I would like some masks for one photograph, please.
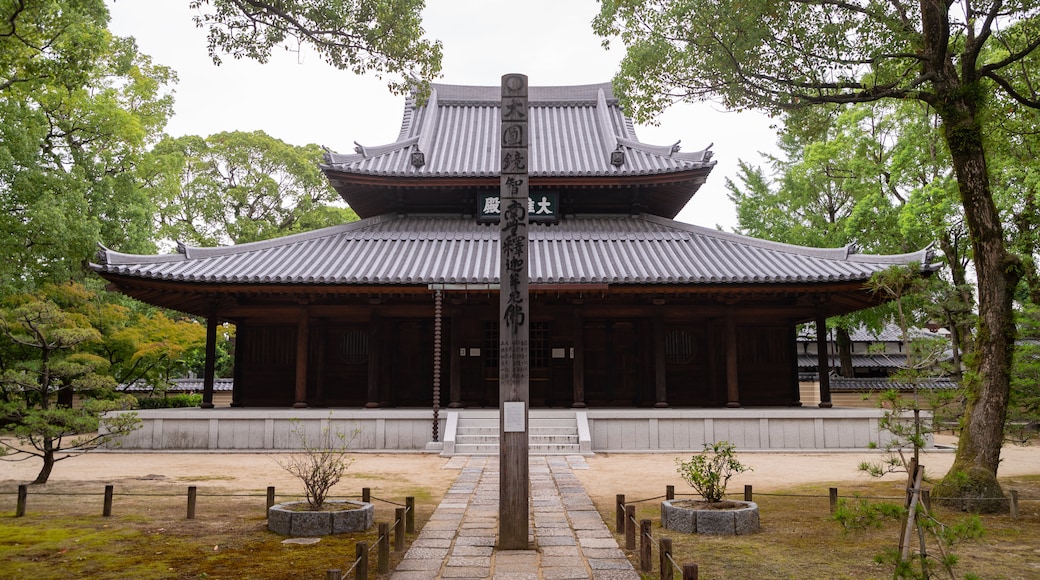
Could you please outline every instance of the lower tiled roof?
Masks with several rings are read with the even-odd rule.
[[[149,256],[124,254],[102,248],[94,267],[99,273],[160,280],[244,284],[395,285],[460,284],[497,284],[499,275],[498,227],[478,224],[470,217],[434,216],[380,216],[342,225],[267,241],[217,248],[181,248],[177,254]],[[557,225],[530,225],[530,279],[532,284],[782,284],[865,280],[891,265],[916,262],[928,269],[931,255],[929,250],[904,255],[886,256],[856,254],[849,248],[815,249],[760,240],[654,216],[611,216],[566,217]]]

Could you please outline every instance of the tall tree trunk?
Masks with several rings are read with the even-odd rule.
[[[42,452],[43,464],[41,470],[32,484],[43,484],[47,482],[55,464],[55,455],[52,437],[44,437],[43,454]]]
[[[1006,511],[1008,507],[996,477],[1003,440],[1003,432],[1010,391],[1010,373],[1015,335],[1012,305],[1013,293],[1021,275],[1021,263],[1006,247],[1002,225],[990,190],[981,129],[977,119],[977,111],[968,86],[958,85],[940,93],[948,97],[937,108],[943,120],[944,135],[951,153],[966,221],[971,235],[977,278],[979,316],[975,363],[966,381],[967,401],[955,460],[950,470],[934,491],[934,496],[968,510],[990,512]]]
[[[836,327],[836,342],[839,359],[839,373],[842,377],[851,378],[854,376],[854,369],[852,359],[852,341],[848,329],[840,326]]]

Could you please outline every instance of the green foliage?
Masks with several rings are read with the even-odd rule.
[[[147,187],[157,208],[158,238],[165,247],[177,242],[198,246],[246,243],[354,221],[358,218],[352,209],[334,206],[342,202],[319,168],[323,151],[317,145],[291,146],[260,131],[222,133],[203,138],[192,136],[165,139],[156,146],[146,159]]]
[[[930,553],[922,548],[916,557],[904,559],[898,549],[888,548],[875,556],[875,563],[890,566],[893,570],[893,578],[906,579],[925,579],[933,577],[939,572],[954,579],[954,569],[959,559],[948,548],[964,541],[981,538],[984,532],[980,518],[974,515],[965,518],[953,525],[946,525],[934,518],[920,503],[916,509],[915,521],[919,523],[918,540],[923,542],[926,537],[933,539],[938,547],[938,553]],[[853,503],[842,497],[830,519],[841,525],[845,533],[881,528],[886,522],[892,520],[905,522],[908,512],[905,507],[887,502],[872,502],[859,498]],[[975,578],[973,574],[966,574],[965,578]]]
[[[840,524],[846,533],[862,530],[881,528],[885,522],[892,519],[899,520],[905,516],[907,510],[902,506],[886,502],[872,502],[858,497],[853,504],[846,498],[840,498],[830,519]]]
[[[290,434],[298,440],[301,451],[291,453],[285,460],[275,459],[280,466],[303,483],[308,504],[312,510],[321,510],[331,488],[339,482],[353,460],[346,456],[347,449],[362,430],[357,426],[349,435],[341,430],[333,428],[331,424],[321,428],[317,435],[309,434],[304,423],[293,418]]]
[[[718,502],[724,497],[726,488],[729,480],[733,475],[752,470],[741,463],[734,455],[735,446],[726,441],[720,441],[710,445],[705,443],[702,453],[692,456],[690,460],[685,462],[676,457],[677,473],[708,502]]]
[[[0,334],[5,340],[4,358],[0,362],[0,432],[14,437],[17,442],[0,439],[0,457],[17,460],[35,456],[43,460],[43,466],[34,483],[46,483],[55,462],[110,443],[139,426],[139,421],[133,413],[106,416],[106,412],[130,408],[130,401],[114,392],[115,380],[104,372],[108,362],[89,351],[89,346],[101,340],[101,335],[82,312],[93,297],[91,292],[79,285],[68,284],[60,286],[47,286],[37,293],[11,296],[0,310]],[[75,396],[88,399],[77,408],[73,406]]]
[[[26,290],[41,282],[58,282],[80,277],[100,238],[121,250],[150,251],[151,209],[134,176],[135,167],[146,146],[154,141],[171,113],[172,99],[166,88],[175,78],[171,70],[153,64],[147,56],[141,55],[133,41],[112,36],[107,29],[108,13],[102,0],[40,0],[32,2],[0,2],[0,232],[0,256],[0,289]]]
[[[944,338],[911,334],[910,318],[912,311],[908,308],[928,292],[928,283],[917,274],[918,267],[912,264],[908,267],[895,266],[874,275],[867,285],[872,292],[881,294],[892,301],[901,335],[906,359],[902,367],[892,376],[892,380],[912,385],[912,392],[907,396],[893,389],[880,394],[879,404],[884,410],[879,426],[883,432],[888,432],[892,438],[883,445],[889,454],[877,462],[864,462],[858,467],[875,478],[894,472],[912,473],[921,449],[925,448],[931,434],[943,428],[943,424],[964,410],[960,400],[963,395],[959,390],[951,392],[918,389],[920,383],[930,378],[945,375],[943,360],[950,346]],[[913,452],[913,461],[905,455],[907,449]]]
[[[1005,432],[1008,439],[1019,444],[1024,444],[1040,435],[1040,306],[1025,304],[1018,314],[1019,339],[1016,344],[1013,367],[1009,407]]]
[[[148,396],[135,396],[137,409],[145,409],[178,408],[200,407],[202,400],[202,394],[175,394],[171,395],[163,393],[159,396],[150,395]]]
[[[266,62],[275,46],[284,46],[285,50],[298,51],[304,45],[311,46],[331,66],[358,74],[392,75],[397,78],[388,82],[392,90],[400,91],[409,87],[412,75],[427,81],[439,75],[442,56],[442,43],[423,39],[424,31],[420,25],[424,0],[357,0],[315,3],[305,0],[285,0],[275,3],[252,0],[191,0],[190,6],[200,12],[195,18],[196,25],[208,28],[208,49],[216,65],[221,62],[220,53]]]

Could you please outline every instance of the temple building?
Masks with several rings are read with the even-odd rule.
[[[102,248],[94,269],[120,291],[147,303],[207,317],[213,338],[218,321],[237,325],[233,407],[426,408],[498,408],[499,245],[500,88],[434,84],[426,101],[406,100],[399,137],[392,143],[326,155],[322,170],[361,221],[266,241],[216,248],[181,247],[170,255],[129,255]],[[852,247],[821,249],[775,243],[679,222],[674,219],[715,167],[710,148],[683,151],[678,144],[653,145],[640,142],[608,84],[530,88],[530,307],[530,402],[532,409],[787,407],[800,405],[796,325],[871,307],[883,299],[863,287],[871,275],[894,265],[916,265],[924,274],[932,270],[930,250],[903,255],[864,255]],[[820,405],[830,405],[825,378],[821,383]]]

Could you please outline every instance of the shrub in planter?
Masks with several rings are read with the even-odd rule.
[[[711,445],[705,444],[703,452],[694,456],[688,461],[684,462],[676,457],[677,471],[688,484],[703,497],[705,501],[711,503],[720,501],[724,496],[729,479],[735,474],[743,473],[752,469],[739,462],[734,455],[734,445],[726,441],[720,441]]]
[[[704,445],[704,451],[685,462],[677,458],[677,471],[689,485],[703,497],[703,501],[695,500],[672,500],[663,502],[661,506],[661,524],[664,528],[687,533],[738,535],[756,532],[760,530],[758,506],[752,502],[723,500],[728,482],[733,475],[752,470],[734,458],[734,446],[725,440],[711,445]]]

